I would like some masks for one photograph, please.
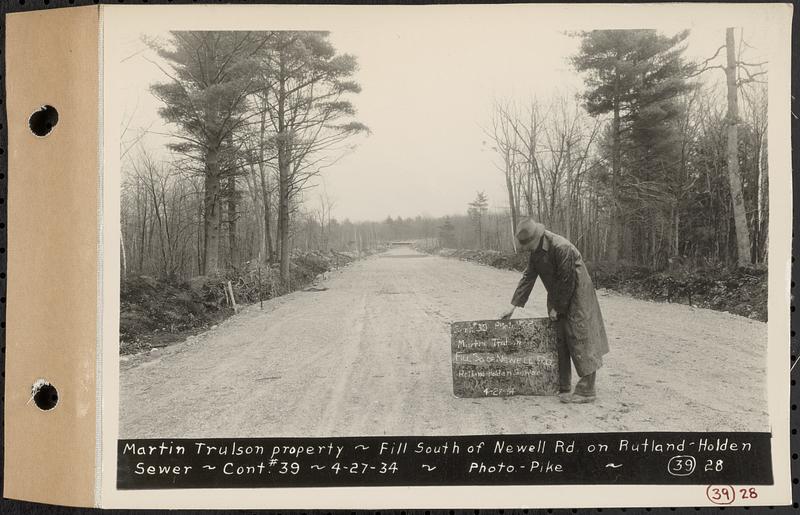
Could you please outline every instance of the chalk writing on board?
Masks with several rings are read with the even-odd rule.
[[[455,322],[451,324],[451,341],[453,384],[454,394],[459,397],[483,397],[517,395],[552,395],[558,392],[558,381],[557,332],[556,325],[547,318],[533,319],[492,320]]]

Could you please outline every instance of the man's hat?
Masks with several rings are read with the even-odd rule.
[[[531,242],[538,242],[545,233],[545,226],[530,219],[525,219],[519,223],[515,236],[521,245],[526,245]]]

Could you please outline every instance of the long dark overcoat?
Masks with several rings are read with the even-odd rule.
[[[547,301],[548,311],[555,308],[560,320],[566,319],[564,325],[564,336],[575,367],[580,376],[587,375],[602,367],[602,358],[609,350],[603,319],[595,290],[580,253],[574,245],[564,238],[546,230],[538,248],[530,253],[529,261],[512,299],[512,304],[524,308],[536,281],[539,276],[547,291]]]

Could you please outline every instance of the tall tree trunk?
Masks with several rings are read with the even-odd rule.
[[[508,162],[506,162],[506,183],[509,199],[509,204],[511,213],[512,229],[512,236],[517,234],[516,233],[518,221],[516,205],[511,177],[511,171],[509,168]]]
[[[751,256],[752,262],[756,263],[760,262],[760,249],[762,224],[761,223],[763,211],[762,206],[762,177],[761,154],[761,139],[758,135],[756,141],[755,163],[757,172],[756,189],[756,211],[754,217],[752,237],[753,250]]]
[[[264,248],[266,255],[266,259],[267,263],[272,264],[274,255],[271,226],[271,207],[269,185],[265,170],[261,169],[261,186],[263,202],[264,234]]]
[[[124,232],[121,232],[120,243],[121,256],[122,264],[122,273],[123,279],[127,274],[127,260],[125,247],[124,240]]]
[[[271,229],[271,206],[269,178],[265,163],[265,147],[267,127],[266,124],[266,118],[267,114],[266,101],[264,101],[264,105],[262,109],[260,124],[258,160],[258,167],[263,208],[263,221],[264,227],[262,247],[265,254],[265,262],[269,264],[273,264],[274,254]]]
[[[168,272],[167,244],[165,240],[163,227],[164,223],[161,216],[161,208],[158,201],[157,193],[155,189],[155,180],[152,174],[152,170],[150,170],[149,187],[151,193],[154,210],[154,213],[158,227],[158,233],[161,256],[161,270],[160,270],[162,277],[167,277]]]
[[[204,222],[204,263],[203,272],[205,276],[219,271],[219,242],[220,222],[219,203],[220,189],[219,166],[219,149],[215,148],[208,151],[206,166],[204,200],[205,217]]]
[[[283,280],[288,280],[289,274],[289,190],[288,163],[279,163],[279,193],[278,226],[280,270],[280,275]],[[286,152],[285,148],[281,153]],[[279,160],[286,160],[280,158],[279,156]]]
[[[167,196],[166,198],[167,186],[167,181],[165,180],[160,185],[160,195],[164,218],[164,229],[167,248],[166,252],[167,272],[170,277],[174,276],[177,271],[176,262],[176,253],[177,249],[174,244],[170,228],[170,221],[175,211],[174,206],[168,210]]]
[[[148,223],[147,213],[148,213],[146,204],[144,204],[142,212],[142,229],[140,235],[139,256],[139,260],[138,269],[139,273],[143,273],[144,266],[145,248],[147,228],[147,221]],[[141,187],[140,185],[136,187]]]
[[[734,28],[726,28],[726,37],[727,65],[726,67],[728,111],[727,116],[727,165],[732,201],[737,243],[737,262],[739,266],[746,266],[750,264],[751,249],[749,229],[747,223],[741,181],[739,173],[738,148],[738,104],[737,65],[735,51]]]
[[[279,82],[278,103],[278,136],[277,140],[279,181],[278,224],[278,233],[280,244],[280,277],[284,282],[289,280],[289,205],[290,168],[291,164],[289,147],[290,143],[286,128],[285,117],[285,83],[282,78]],[[281,61],[281,75],[283,75],[283,65]]]
[[[758,194],[759,202],[759,252],[757,258],[759,262],[765,263],[767,254],[768,226],[768,219],[769,215],[768,206],[768,197],[769,193],[768,180],[768,174],[765,168],[764,142],[762,136],[759,140],[759,158],[758,162],[759,178],[759,190]]]
[[[671,253],[671,256],[680,256],[680,210],[677,206],[673,208],[674,232],[674,246]]]
[[[204,242],[203,243],[204,229],[203,203],[198,202],[197,234],[196,244],[197,265],[198,263],[197,273],[200,275],[204,274],[205,264],[203,248]]]
[[[266,246],[265,250],[267,255],[267,260],[271,265],[274,261],[275,250],[273,247],[273,239],[271,225],[272,225],[271,214],[271,208],[269,203],[265,203],[264,208],[265,242]]]
[[[263,203],[261,195],[261,190],[255,167],[250,165],[249,174],[247,177],[247,185],[250,192],[253,205],[256,235],[254,239],[256,243],[252,243],[248,240],[247,256],[258,255],[258,265],[260,266],[265,262],[264,257],[266,245],[264,237],[263,214]],[[245,226],[249,229],[249,223]]]
[[[612,204],[612,210],[609,230],[608,253],[608,260],[613,263],[617,262],[619,258],[621,216],[618,198],[618,186],[621,164],[621,130],[619,88],[619,78],[617,77],[614,84],[615,94],[612,127],[612,178],[611,182]]]
[[[227,182],[227,205],[228,227],[229,258],[232,268],[238,267],[239,263],[237,235],[237,198],[236,175],[231,175]]]
[[[533,214],[533,179],[532,181],[533,173],[533,166],[531,162],[528,166],[526,177],[525,195],[527,216],[532,218]]]

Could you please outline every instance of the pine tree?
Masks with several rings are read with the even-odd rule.
[[[468,214],[472,222],[476,229],[477,241],[478,248],[483,247],[483,239],[482,232],[483,218],[488,209],[488,196],[483,192],[477,192],[476,197],[473,201],[469,203]]]
[[[329,41],[327,32],[306,32],[284,31],[273,33],[273,39],[260,55],[265,77],[265,83],[258,94],[263,96],[274,137],[277,158],[278,180],[278,236],[281,278],[287,280],[289,271],[289,225],[292,203],[306,185],[329,161],[331,151],[350,136],[368,130],[366,126],[353,120],[356,110],[346,95],[360,92],[360,86],[351,78],[357,69],[356,57],[346,54],[338,54]]]
[[[153,45],[171,69],[162,71],[170,78],[169,82],[153,84],[151,92],[165,104],[158,112],[167,121],[178,126],[173,135],[180,142],[170,145],[172,150],[188,158],[194,171],[204,177],[203,205],[204,225],[203,274],[214,273],[219,267],[220,213],[224,194],[222,186],[227,176],[235,167],[231,165],[232,154],[229,142],[232,134],[247,121],[247,97],[255,90],[254,72],[256,68],[253,57],[266,43],[270,37],[267,33],[228,31],[173,31],[168,46]]]
[[[584,101],[588,112],[593,116],[611,114],[610,139],[611,168],[610,187],[612,206],[608,250],[608,259],[613,262],[618,260],[622,242],[623,202],[625,194],[623,190],[623,158],[628,157],[629,165],[638,166],[645,162],[649,167],[670,151],[671,137],[661,139],[670,132],[669,124],[679,113],[675,99],[688,88],[686,81],[686,69],[681,55],[684,49],[681,44],[689,34],[687,30],[669,38],[653,30],[597,30],[580,34],[582,38],[580,51],[572,60],[577,71],[586,72]]]

